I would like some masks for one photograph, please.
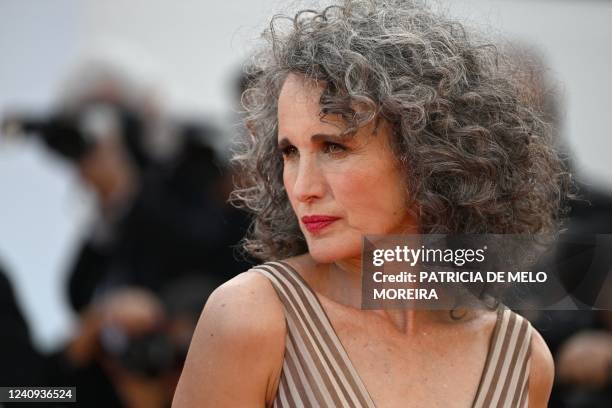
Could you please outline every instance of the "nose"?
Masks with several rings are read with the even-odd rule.
[[[322,198],[325,192],[325,178],[314,156],[303,155],[300,159],[295,176],[293,187],[293,193],[296,199],[301,202],[309,203],[317,199]]]

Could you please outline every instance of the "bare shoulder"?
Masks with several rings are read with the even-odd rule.
[[[547,407],[554,379],[554,375],[555,371],[553,358],[551,353],[543,338],[538,331],[533,328],[531,340],[531,357],[529,379],[529,408]]]
[[[281,302],[269,280],[261,274],[252,269],[233,278],[217,288],[210,296],[205,306],[201,319],[206,319],[216,330],[219,335],[231,334],[233,338],[237,334],[248,334],[273,338],[277,335],[285,331],[284,315]]]
[[[173,407],[210,406],[262,406],[267,404],[274,393],[275,383],[281,368],[284,351],[285,323],[282,305],[271,284],[266,277],[250,269],[220,286],[210,295],[197,325],[173,402]],[[235,389],[241,389],[241,393],[236,393]]]

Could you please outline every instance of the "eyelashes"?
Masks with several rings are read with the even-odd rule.
[[[341,144],[333,142],[325,142],[324,145],[324,150],[326,153],[333,154],[340,154],[348,151],[347,147]]]
[[[346,146],[339,143],[331,142],[323,142],[321,148],[322,152],[331,156],[341,156],[347,153],[349,150]],[[286,145],[278,148],[284,159],[290,159],[299,156],[299,150],[295,146],[291,145]]]
[[[284,158],[286,159],[290,158],[295,157],[298,155],[298,150],[295,146],[291,145],[287,145],[289,146],[279,147],[279,150]]]

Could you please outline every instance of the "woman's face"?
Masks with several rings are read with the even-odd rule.
[[[416,224],[409,214],[406,202],[405,180],[390,147],[390,130],[386,122],[381,122],[376,130],[372,123],[361,128],[352,138],[341,137],[342,123],[340,118],[328,115],[325,122],[321,122],[319,100],[323,88],[302,76],[291,73],[283,84],[278,103],[278,144],[284,159],[283,181],[290,201],[308,245],[311,256],[318,262],[329,262],[361,257],[362,234],[394,234],[416,232]]]

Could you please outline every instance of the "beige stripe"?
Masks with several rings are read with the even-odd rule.
[[[482,386],[479,392],[477,400],[474,405],[476,408],[484,407],[483,403],[490,390],[489,389],[494,374],[503,340],[505,336],[509,319],[508,309],[504,309],[503,312],[499,331],[496,334],[489,357],[490,365],[487,366],[484,375],[484,379],[481,384]]]
[[[279,271],[277,277],[282,283],[287,285],[287,289],[291,291],[297,291],[298,296],[294,300],[304,312],[303,320],[313,328],[312,333],[318,342],[313,341],[309,343],[314,347],[311,353],[320,355],[316,361],[326,365],[319,369],[321,371],[328,368],[332,370],[331,375],[323,376],[327,383],[330,394],[335,400],[335,406],[365,405],[359,401],[359,398],[354,392],[359,392],[356,384],[352,384],[349,377],[342,372],[343,366],[340,360],[340,352],[334,348],[333,344],[329,338],[331,336],[325,330],[315,312],[311,303],[311,300],[306,298],[306,294],[299,282],[292,282],[297,280],[291,276]],[[352,404],[348,399],[352,398]],[[323,353],[319,353],[322,349]]]
[[[373,403],[369,401],[367,391],[359,379],[347,355],[321,306],[313,292],[301,281],[295,275],[297,272],[290,271],[284,264],[278,263],[270,263],[282,268],[290,275],[303,291],[304,300],[311,308],[312,313],[306,313],[305,319],[312,326],[316,325],[312,318],[313,314],[322,332],[314,331],[329,362],[338,374],[338,378],[348,393],[352,403],[344,400],[345,406],[357,406],[366,404],[373,407]],[[302,309],[306,309],[302,301],[302,297],[296,297],[296,300]],[[295,290],[293,286],[289,284],[289,288],[295,295]],[[328,342],[322,339],[321,335],[326,335]],[[287,277],[283,275],[281,279],[287,281]],[[357,395],[360,391],[362,393],[361,398]],[[343,365],[338,359],[338,357],[342,359]],[[332,354],[332,348],[336,352]],[[345,396],[339,393],[339,396]],[[335,387],[338,388],[337,382]]]
[[[281,381],[284,385],[284,388],[286,391],[285,395],[287,399],[287,401],[290,407],[295,407],[297,402],[294,397],[289,386],[286,375],[281,376]]]
[[[520,349],[516,348],[513,353],[513,363],[505,382],[505,391],[500,399],[500,402],[504,403],[504,406],[511,406],[512,396],[519,391],[517,386],[521,368],[523,368],[523,363],[526,358],[527,351],[529,347],[529,341],[527,341],[529,334],[529,323],[526,319],[522,318],[521,330],[519,335]]]
[[[493,374],[490,385],[487,390],[487,394],[483,404],[486,407],[494,406],[491,402],[495,394],[501,386],[499,383],[501,371],[504,362],[508,355],[508,345],[514,331],[517,320],[516,316],[509,309],[505,312],[509,317],[507,329],[503,337],[498,340],[501,342],[501,347],[498,354],[494,356],[495,366],[494,374]]]
[[[293,345],[293,341],[289,341],[287,345],[287,350],[289,361],[290,359],[289,365],[293,364],[296,371],[296,378],[305,394],[306,398],[304,399],[309,402],[309,406],[316,406],[317,400],[311,387],[310,383],[307,379],[304,369],[299,358],[298,357]]]
[[[521,392],[520,406],[523,407],[528,407],[528,403],[529,385],[528,381],[529,375],[526,375],[523,384]],[[530,358],[529,360],[526,367],[526,372],[529,373],[530,367]]]
[[[516,346],[512,351],[512,357],[508,371],[508,372],[504,379],[503,386],[498,405],[502,405],[506,406],[509,405],[517,389],[517,382],[520,371],[523,365],[524,357],[523,348],[524,350],[524,340],[527,329],[526,320],[519,317],[520,321],[520,326],[518,338]]]
[[[348,373],[343,370],[346,376],[341,376],[342,381],[347,387],[353,401],[353,406],[365,405],[374,408],[374,404],[366,388],[348,356],[348,354],[341,343],[329,319],[312,289],[307,286],[297,272],[294,272],[281,263],[272,263],[281,267],[291,275],[296,277],[296,281],[303,287],[304,293],[315,312],[318,319],[327,333],[328,337],[332,342],[341,358],[344,363],[341,367],[346,368]],[[357,396],[354,391],[354,388],[349,386],[345,381],[350,379],[361,395]],[[335,367],[337,367],[335,359],[334,362]]]
[[[521,326],[520,325],[521,322],[519,317],[513,312],[513,323],[510,334],[509,332],[510,339],[505,348],[502,348],[500,357],[504,359],[500,367],[498,377],[494,380],[495,384],[495,390],[490,403],[487,405],[493,406],[497,406],[499,400],[503,389],[509,377],[509,370],[511,361],[516,352],[517,341]]]
[[[302,289],[302,294],[304,297],[304,301],[310,304],[316,316],[315,322],[318,322],[321,326],[321,334],[328,336],[326,341],[333,349],[335,345],[336,352],[334,360],[338,365],[341,370],[339,374],[344,384],[348,383],[347,388],[350,392],[350,396],[353,402],[360,406],[374,407],[374,404],[365,386],[355,368],[331,323],[329,317],[325,312],[318,298],[314,292],[303,279],[298,272],[289,265],[281,265],[281,266]]]
[[[311,344],[306,344],[303,337],[298,335],[291,338],[299,354],[297,352],[296,355],[302,365],[305,374],[304,381],[308,381],[311,385],[317,404],[326,404],[337,405],[337,399],[333,402],[333,396],[330,392],[333,388],[329,380],[325,375],[321,366],[321,362],[313,353],[313,348]]]
[[[295,307],[291,302],[282,286],[277,280],[277,275],[267,271],[259,270],[263,273],[266,274],[275,287],[279,295],[283,300],[287,323],[287,334],[295,346],[299,348],[292,334],[297,332],[299,340],[303,343],[300,352],[300,356],[304,364],[305,370],[309,372],[304,378],[305,381],[315,381],[315,383],[311,383],[313,387],[313,391],[316,395],[316,402],[323,403],[326,398],[322,395],[331,387],[329,380],[323,373],[324,369],[321,365],[322,361],[314,356],[317,350],[313,345],[309,343],[309,347],[313,350],[309,351],[303,340],[308,335],[302,332],[304,323],[299,316],[295,314]],[[327,379],[328,384],[324,385],[320,381]],[[301,325],[295,323],[296,319]]]
[[[313,356],[313,362],[318,363],[319,373],[322,369],[326,371],[327,376],[316,376],[323,378],[328,383],[326,389],[330,397],[335,399],[333,406],[337,406],[338,404],[347,405],[348,403],[343,393],[340,392],[340,387],[338,383],[338,378],[346,383],[345,378],[341,375],[334,375],[339,372],[337,361],[332,352],[328,347],[329,345],[322,339],[321,334],[316,324],[311,318],[313,311],[309,311],[302,301],[301,297],[296,293],[296,288],[282,273],[278,272],[275,276],[282,286],[281,289],[286,296],[285,290],[289,290],[293,295],[291,299],[291,307],[301,312],[299,320],[304,330],[300,331],[301,335],[295,337],[300,341],[304,340],[300,337],[307,336],[310,348],[308,349]],[[314,353],[318,357],[314,359]],[[325,356],[321,354],[322,349]],[[300,328],[296,324],[295,328]],[[296,347],[300,348],[296,342]],[[335,369],[335,373],[330,370]],[[313,335],[318,341],[314,340]],[[332,388],[335,392],[331,393]],[[298,305],[293,304],[294,302]]]
[[[287,316],[289,333],[293,332],[297,332],[301,334],[294,337],[294,345],[301,351],[307,351],[301,354],[308,369],[312,374],[311,377],[316,381],[318,388],[318,392],[328,405],[333,407],[332,397],[329,392],[329,387],[324,386],[322,381],[333,379],[328,366],[323,363],[320,349],[313,340],[312,335],[305,326],[305,320],[309,320],[307,313],[303,320],[300,316],[292,302],[298,300],[292,297],[289,297],[284,287],[280,284],[279,279],[284,279],[284,277],[265,271],[268,277],[274,282],[276,287],[287,301],[285,310],[290,314]],[[308,339],[310,348],[303,341]],[[328,375],[317,375],[317,373],[323,374],[322,369]],[[305,308],[301,305],[302,313]],[[294,291],[290,285],[288,289]],[[294,319],[301,323],[298,325]],[[317,362],[320,364],[317,370]]]
[[[522,367],[521,365],[519,376],[517,388],[515,392],[514,391],[514,396],[512,400],[512,406],[519,406],[520,397],[523,392],[523,386],[525,379],[529,377],[529,373],[528,369],[530,361],[530,357],[529,359],[531,348],[527,346],[527,355],[523,362]],[[527,341],[528,345],[531,341]],[[529,340],[530,335],[528,339]]]
[[[280,404],[278,404],[282,407],[290,407],[289,403],[288,403],[286,395],[288,391],[286,387],[286,383],[282,380],[284,376],[281,376],[280,389],[279,395],[280,399]]]
[[[504,307],[502,303],[499,303],[497,307],[496,314],[496,320],[495,325],[489,339],[487,347],[487,354],[485,358],[485,362],[479,380],[473,400],[471,407],[476,408],[477,401],[480,397],[481,394],[485,391],[484,384],[486,372],[488,371],[490,366],[494,363],[491,358],[493,351],[495,345],[497,341],[501,327],[503,315]]]
[[[305,400],[301,396],[292,377],[288,364],[286,359],[283,364],[283,375],[280,381],[284,381],[286,385],[288,390],[287,397],[289,403],[291,407],[298,406],[304,406],[303,401]]]

